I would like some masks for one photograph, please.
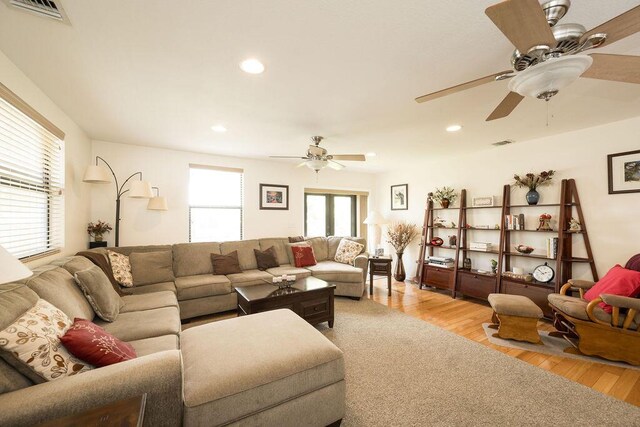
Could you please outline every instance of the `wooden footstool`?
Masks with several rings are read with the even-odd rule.
[[[528,298],[520,295],[498,294],[494,293],[488,296],[488,300],[494,312],[492,320],[495,324],[491,327],[498,328],[497,337],[505,339],[510,339],[535,343],[541,343],[540,337],[537,330],[537,322],[543,315],[542,310]]]

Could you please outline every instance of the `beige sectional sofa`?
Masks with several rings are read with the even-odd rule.
[[[78,317],[92,320],[112,334],[134,346],[138,358],[48,382],[35,379],[21,368],[9,363],[12,359],[0,351],[0,426],[30,426],[44,421],[75,414],[119,400],[147,393],[144,426],[204,426],[237,425],[320,426],[332,424],[343,417],[345,409],[344,362],[342,352],[313,327],[289,310],[278,310],[196,326],[181,332],[180,311],[185,301],[187,309],[200,313],[202,303],[210,310],[229,309],[234,298],[232,283],[253,283],[251,277],[263,275],[252,271],[250,259],[243,260],[248,274],[242,278],[198,277],[207,275],[202,253],[221,247],[216,243],[141,248],[137,250],[173,249],[176,280],[140,286],[138,294],[122,296],[120,313],[112,323],[100,320],[74,280],[73,274],[94,266],[87,258],[79,256],[61,259],[51,264],[35,269],[32,277],[19,282],[0,285],[0,330],[7,328],[41,298],[56,306],[72,319]],[[255,247],[254,242],[234,247]],[[179,305],[176,293],[184,299]]]
[[[335,255],[342,237],[310,237],[306,242],[313,247],[317,265],[303,268],[295,268],[290,244],[287,238],[269,238],[229,242],[185,243],[169,245],[136,246],[112,248],[99,248],[92,251],[105,254],[107,249],[130,256],[134,253],[168,251],[171,255],[170,267],[158,265],[147,265],[137,266],[132,262],[133,277],[136,283],[136,270],[156,271],[161,273],[147,275],[142,283],[131,288],[122,288],[123,292],[137,295],[153,292],[170,291],[176,294],[179,303],[181,318],[186,319],[204,315],[236,309],[237,305],[237,296],[234,290],[235,286],[248,286],[263,283],[283,274],[294,275],[301,278],[312,275],[336,285],[335,295],[359,298],[364,294],[368,262],[368,255],[364,251],[357,257],[352,266],[334,261]],[[237,250],[242,273],[223,275],[214,275],[210,257],[211,253],[226,254]],[[265,250],[274,246],[280,266],[262,271],[258,270],[254,249]],[[366,247],[366,241],[360,238],[348,237],[348,239],[361,243]]]

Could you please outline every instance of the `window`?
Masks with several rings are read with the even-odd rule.
[[[305,235],[310,236],[355,236],[357,233],[357,204],[356,195],[317,194],[313,193],[305,193]]]
[[[242,169],[221,168],[191,165],[189,185],[190,242],[228,241],[241,240],[243,224],[243,173]]]
[[[64,199],[62,190],[64,185],[64,149],[63,144],[64,134],[4,86],[0,84],[0,244],[10,253],[20,259],[27,260],[59,251],[64,245]]]

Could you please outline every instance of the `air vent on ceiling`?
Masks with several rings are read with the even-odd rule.
[[[494,146],[502,146],[514,143],[516,141],[512,140],[502,140],[504,141],[499,141],[491,144]]]
[[[46,18],[54,19],[58,21],[70,24],[67,16],[59,1],[47,0],[4,0],[11,7]]]

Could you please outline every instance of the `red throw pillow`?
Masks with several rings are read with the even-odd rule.
[[[291,246],[294,257],[295,266],[299,268],[301,267],[312,266],[317,264],[313,250],[312,246]]]
[[[623,268],[618,264],[608,271],[606,275],[601,279],[590,289],[584,295],[584,300],[591,301],[603,294],[609,294],[634,298],[640,295],[640,272]],[[599,304],[608,314],[612,312],[611,306],[603,302]]]
[[[124,361],[133,359],[137,357],[136,353],[131,345],[116,338],[97,325],[87,320],[79,318],[75,318],[73,324],[60,339],[67,350],[76,357],[97,367],[106,366]]]

